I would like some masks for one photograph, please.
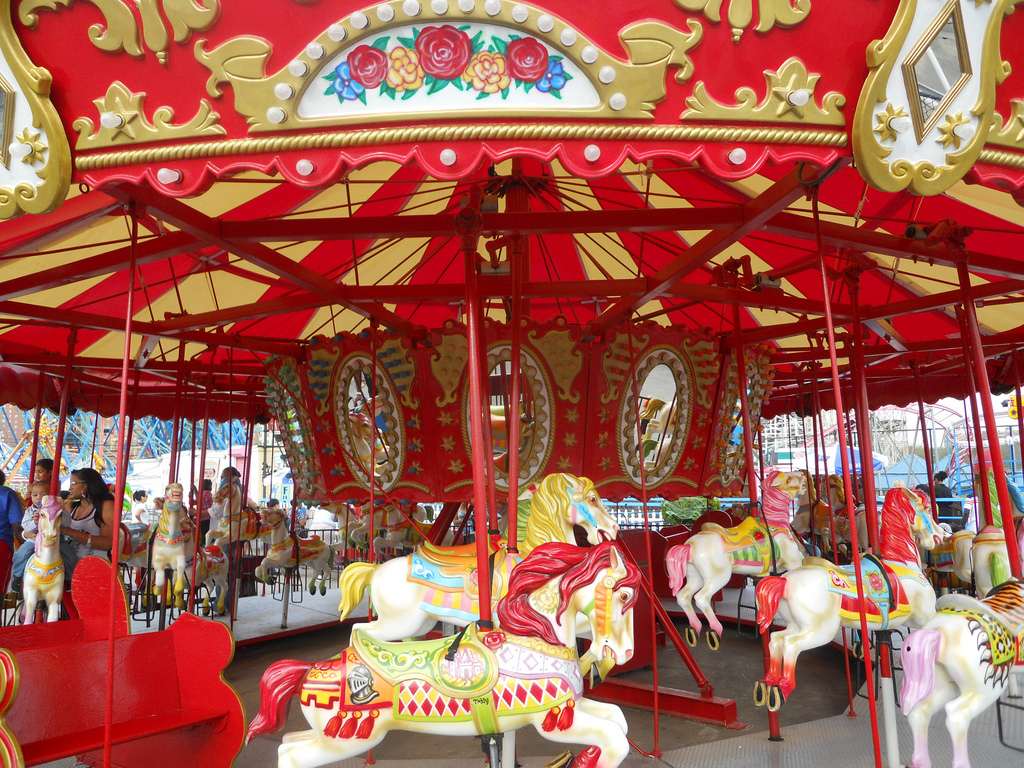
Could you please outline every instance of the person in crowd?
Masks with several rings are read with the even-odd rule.
[[[960,502],[945,501],[937,501],[940,499],[948,499],[955,495],[945,482],[948,477],[947,472],[939,470],[934,476],[935,498],[937,502],[937,508],[940,519],[946,519],[955,531],[963,530],[967,521],[962,511],[962,506]]]
[[[148,525],[148,493],[142,489],[134,492],[132,496],[133,502],[131,517],[133,522]]]
[[[18,548],[13,558],[10,591],[16,593],[21,592],[23,578],[26,567],[34,552],[36,533],[38,529],[38,517],[44,496],[49,494],[50,488],[50,479],[35,481],[30,488],[30,505],[26,508],[22,521],[22,530],[23,542]]]
[[[0,589],[5,589],[11,572],[12,559],[16,536],[20,537],[23,512],[20,496],[13,490],[6,486],[6,475],[0,470],[0,541],[6,544],[6,548],[0,546]]]
[[[153,499],[153,509],[150,511],[149,516],[148,524],[152,526],[158,524],[164,510],[165,498],[156,495]]]
[[[72,471],[69,496],[66,501],[62,522],[62,531],[60,551],[64,560],[66,584],[71,582],[75,566],[83,557],[92,556],[107,557],[112,544],[113,524],[115,513],[115,501],[99,473],[91,468],[82,468]]]

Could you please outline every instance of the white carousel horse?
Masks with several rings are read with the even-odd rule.
[[[762,633],[768,631],[777,612],[787,621],[786,629],[772,634],[769,645],[771,657],[770,669],[764,680],[755,685],[755,703],[777,710],[795,687],[795,664],[800,653],[830,642],[841,626],[859,628],[859,604],[853,566],[838,566],[819,558],[806,558],[803,565],[782,575],[761,580],[756,589],[759,628]],[[920,626],[934,614],[936,597],[931,585],[922,573],[916,542],[926,549],[933,549],[947,535],[933,520],[923,494],[899,485],[887,493],[882,509],[881,560],[869,555],[861,559],[868,626],[871,630],[891,629],[908,624]]]
[[[260,525],[260,515],[245,507],[243,503],[244,499],[240,483],[234,478],[224,478],[215,498],[215,502],[227,502],[227,509],[224,515],[217,521],[217,525],[211,527],[206,536],[206,545],[213,545],[224,549],[231,543],[257,540],[261,536]]]
[[[946,726],[952,738],[954,768],[969,768],[967,737],[970,722],[999,698],[1007,687],[1011,674],[1024,672],[1024,585],[1015,580],[1000,585],[986,600],[976,600],[967,596],[952,594],[939,598],[937,613],[919,630],[912,632],[901,648],[904,673],[901,697],[903,711],[909,718],[914,744],[910,768],[932,768],[927,746],[929,723],[936,710],[945,708]]]
[[[27,565],[23,580],[25,615],[24,624],[34,623],[36,605],[42,599],[47,605],[47,622],[59,621],[65,581],[64,563],[59,550],[60,528],[62,509],[59,497],[47,495],[43,499],[38,521],[38,528],[35,538],[34,553]]]
[[[268,569],[272,567],[282,569],[303,565],[309,568],[310,576],[307,584],[310,594],[315,594],[317,587],[317,578],[321,579],[319,587],[321,595],[326,594],[329,577],[333,562],[334,552],[333,547],[316,536],[309,538],[292,537],[285,524],[286,513],[282,508],[264,510],[263,521],[269,529],[269,551],[255,571],[255,577],[270,584],[270,580]]]
[[[645,469],[653,471],[658,465],[663,448],[669,446],[672,442],[671,431],[675,425],[676,411],[674,403],[666,403],[658,398],[650,398],[646,402],[638,415],[638,419],[643,428],[639,443],[645,462]]]
[[[836,546],[845,544],[847,549],[852,545],[852,538],[848,516],[846,512],[846,499],[842,476],[831,474],[825,480],[828,493],[828,500],[820,499],[813,506],[814,515],[813,526],[816,536],[820,536],[823,550],[827,555],[832,556],[832,519],[835,519],[835,529]],[[799,509],[793,520],[793,529],[802,536],[811,530],[811,505],[801,500]],[[856,512],[855,518],[858,540],[861,550],[865,549],[869,540],[865,509],[861,505]]]
[[[392,509],[397,518],[391,517],[392,522],[385,526],[373,540],[373,546],[375,554],[380,557],[385,549],[399,549],[406,548],[411,549],[425,539],[419,530],[429,530],[429,524],[425,510],[421,505],[416,504],[411,516],[412,520],[416,522],[416,526],[398,510]]]
[[[496,607],[502,629],[486,631],[473,626],[460,638],[383,644],[354,628],[351,646],[333,659],[319,663],[285,660],[273,664],[262,677],[260,711],[249,727],[247,739],[282,728],[289,698],[297,692],[303,713],[313,730],[286,734],[279,749],[278,768],[310,768],[342,760],[374,748],[392,729],[454,736],[471,736],[510,732],[530,724],[548,741],[591,745],[572,764],[594,768],[616,768],[628,754],[627,725],[619,707],[582,698],[584,676],[575,652],[577,611],[587,615],[593,635],[594,656],[622,663],[633,656],[632,611],[640,578],[638,569],[619,555],[612,542],[585,549],[565,544],[542,544],[514,570],[508,594]]]
[[[353,625],[378,640],[395,640],[423,635],[440,620],[463,626],[479,617],[476,581],[476,544],[441,548],[425,542],[411,555],[392,559],[382,564],[352,563],[344,569],[339,579],[342,598],[339,607],[342,621],[358,605],[368,585],[376,618],[372,623]],[[524,556],[542,543],[553,541],[574,543],[573,525],[584,527],[591,545],[617,537],[618,526],[608,514],[592,481],[558,472],[544,478],[531,499],[527,515],[521,502],[519,516],[519,550]],[[493,565],[492,600],[499,599],[507,587],[509,575],[520,558],[507,551],[505,542],[494,537],[488,541]]]
[[[790,529],[790,503],[805,483],[802,473],[785,473],[770,468],[765,477],[762,502],[764,519],[752,514],[738,526],[727,529],[712,523],[705,523],[701,531],[689,537],[684,544],[671,548],[666,555],[666,564],[673,594],[688,618],[687,640],[692,645],[703,628],[694,608],[694,601],[706,618],[712,634],[708,636],[708,644],[715,649],[723,628],[713,609],[712,597],[725,586],[734,573],[761,576],[770,573],[774,562],[780,570],[789,570],[800,565],[804,554],[795,536]]]

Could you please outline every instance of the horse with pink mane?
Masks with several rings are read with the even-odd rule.
[[[291,696],[297,694],[311,730],[286,735],[279,749],[279,768],[310,768],[342,760],[373,748],[392,729],[451,735],[489,736],[531,725],[544,737],[555,742],[591,745],[572,764],[578,768],[617,768],[629,751],[625,720],[619,707],[583,698],[583,671],[576,656],[576,616],[586,614],[593,635],[591,654],[620,664],[633,656],[632,612],[640,579],[639,570],[608,541],[588,549],[557,543],[540,545],[514,569],[507,594],[496,606],[501,630],[480,629],[473,623],[459,636],[424,641],[380,642],[359,628],[352,630],[352,645],[333,659],[315,664],[287,659],[273,664],[262,677],[260,712],[250,725],[247,739],[282,728]]]
[[[762,580],[756,588],[759,627],[762,633],[768,631],[777,612],[786,620],[786,629],[772,634],[769,645],[771,657],[770,669],[764,680],[755,684],[755,703],[777,710],[795,687],[795,665],[800,652],[831,642],[841,626],[859,627],[860,605],[853,566],[839,566],[819,558],[806,558],[801,566],[783,575]],[[892,629],[905,624],[920,626],[934,614],[936,597],[930,584],[923,574],[916,543],[928,550],[934,549],[947,534],[933,520],[923,495],[918,492],[901,486],[888,491],[883,505],[880,544],[881,558],[866,556],[862,561],[866,616],[870,630]]]
[[[728,529],[713,523],[705,523],[701,531],[693,535],[682,545],[671,548],[665,557],[672,591],[688,618],[690,626],[686,631],[687,642],[693,646],[703,627],[694,609],[694,602],[705,616],[711,631],[706,638],[710,647],[717,648],[722,626],[712,607],[712,597],[726,585],[733,574],[763,576],[771,572],[774,566],[781,572],[801,565],[804,553],[790,526],[790,503],[805,485],[804,473],[785,473],[775,469],[768,469],[763,486],[761,506],[763,518],[753,514],[738,526]]]
[[[34,553],[28,564],[24,575],[23,588],[25,611],[25,624],[30,624],[34,621],[36,605],[41,600],[45,600],[47,607],[47,623],[59,620],[65,581],[64,563],[59,551],[60,523],[62,508],[59,497],[47,495],[43,497],[34,547]]]

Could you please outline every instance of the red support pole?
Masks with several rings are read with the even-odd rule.
[[[202,443],[200,449],[200,457],[199,482],[197,489],[200,510],[202,508],[203,488],[205,480],[205,469],[206,453],[208,442],[209,415],[213,389],[213,359],[217,353],[214,347],[211,351],[211,371],[209,375],[203,420]],[[200,539],[199,529],[193,539],[194,545],[192,573],[190,583],[194,587],[189,590],[188,612],[194,612],[195,594],[194,588],[199,557]],[[229,580],[234,571],[234,565],[229,543],[228,560]],[[195,466],[195,448],[197,424],[193,421],[193,453],[192,457],[193,467]],[[233,606],[229,606],[229,623],[233,624]],[[230,516],[230,501],[228,513]]]
[[[103,756],[103,768],[110,768],[112,749],[112,727],[114,712],[114,681],[117,602],[123,599],[121,590],[119,569],[120,535],[125,472],[121,471],[127,463],[127,447],[120,434],[118,435],[113,528],[112,534],[108,657],[105,708]],[[119,406],[119,424],[124,425],[128,412],[128,380],[131,357],[132,328],[136,274],[136,260],[138,241],[138,222],[133,203],[129,211],[131,223],[131,242],[129,256],[129,274]],[[70,378],[64,384],[70,387]]]
[[[1014,528],[1013,514],[999,441],[998,430],[991,399],[990,388],[976,311],[971,292],[970,277],[965,256],[956,263],[963,298],[964,314],[966,318],[973,363],[984,416],[992,467],[994,474],[1007,549],[1013,576],[1018,579],[1022,578],[1021,560]],[[987,476],[982,476],[983,483],[987,486]]]
[[[635,352],[633,346],[633,324],[630,317],[626,328],[629,347],[630,367],[634,398],[634,408],[636,415],[636,431],[639,460],[640,487],[644,526],[645,551],[647,562],[647,581],[653,586],[653,559],[648,510],[648,495],[644,453],[642,447],[643,437],[640,431],[640,390],[637,379]],[[648,593],[653,605],[650,615],[650,628],[652,647],[652,670],[654,729],[652,755],[660,758],[659,739],[659,686],[657,630],[656,612],[653,604],[660,599],[653,589]]]
[[[508,446],[508,500],[506,517],[508,522],[507,542],[509,552],[518,553],[518,539],[517,520],[519,485],[519,454],[521,434],[520,412],[521,388],[521,341],[523,309],[522,287],[524,278],[524,268],[528,262],[529,252],[529,239],[525,236],[512,236],[509,261],[512,284],[511,309],[511,345],[510,362],[511,382],[509,402],[510,407],[506,427]],[[510,185],[506,198],[506,208],[525,212],[529,206],[529,193],[523,183]],[[517,158],[513,160],[513,174],[522,173],[522,160]]]
[[[51,481],[50,495],[58,496],[60,489],[60,482],[61,463],[71,387],[72,387],[72,366],[74,358],[74,351],[77,339],[77,328],[71,328],[68,339],[68,352],[62,391],[57,431],[55,439],[54,458],[54,466]]]
[[[474,521],[476,532],[478,587],[480,616],[479,625],[484,628],[493,628],[488,558],[489,552],[488,519],[486,505],[487,488],[484,473],[485,462],[483,416],[481,409],[483,394],[481,378],[480,343],[481,330],[478,324],[477,243],[482,223],[479,207],[481,192],[478,187],[474,187],[472,194],[463,200],[462,209],[456,216],[456,230],[460,236],[464,258],[466,289],[466,309],[470,403],[470,430],[473,470]]]
[[[860,319],[859,290],[859,278],[854,276],[847,279],[853,315],[853,344],[852,367],[853,379],[852,384],[857,415],[857,429],[863,487],[863,496],[861,500],[865,507],[869,544],[873,552],[879,553],[879,525],[873,463],[873,445],[870,427],[869,401],[866,380],[863,344],[863,331]]]
[[[45,388],[45,375],[41,372],[38,377],[36,407],[35,406],[33,429],[33,437],[31,447],[29,473],[29,497],[31,497],[31,486],[34,481],[35,468],[38,454],[40,431],[40,426],[42,418],[42,407]],[[52,475],[59,475],[59,467],[55,467]]]
[[[865,676],[868,681],[874,681],[870,649],[870,638],[865,610],[864,584],[853,500],[853,489],[846,435],[840,424],[838,432],[842,462],[844,485],[847,498],[846,505],[851,531],[851,544],[856,581],[864,657]],[[836,351],[835,331],[829,297],[830,293],[821,236],[821,226],[818,205],[818,191],[816,186],[812,191],[812,203],[820,271],[823,290],[823,304],[832,370],[833,390],[838,416],[842,411],[843,405]],[[867,689],[876,768],[882,768],[882,762],[874,684],[868,684]]]
[[[178,354],[178,370],[176,380],[175,402],[172,423],[172,429],[170,451],[169,483],[177,482],[180,460],[180,450],[183,391],[185,342],[180,340]]]
[[[985,458],[984,445],[981,422],[977,401],[977,394],[984,391],[979,388],[972,362],[972,355],[968,336],[961,334],[966,377],[970,396],[967,398],[970,404],[975,447],[977,455],[977,463],[979,468],[978,479],[974,481],[975,498],[979,497],[977,485],[981,485],[981,496],[983,511],[987,526],[994,526],[994,506],[987,478],[989,461]],[[957,315],[961,328],[967,327],[966,311],[962,308],[958,308]],[[980,519],[978,523],[980,529]]]
[[[930,444],[929,433],[927,426],[921,381],[921,375],[917,361],[911,359],[910,366],[914,376],[918,404],[919,418],[921,425],[923,450],[925,455],[926,470],[928,477],[928,482],[933,520],[938,521],[938,512],[937,507],[933,464]]]
[[[371,427],[370,456],[369,466],[367,470],[369,485],[369,504],[370,526],[368,536],[368,545],[371,562],[377,562],[377,555],[373,548],[373,543],[376,527],[374,523],[374,517],[376,510],[376,448],[377,438],[376,407],[378,386],[377,381],[377,322],[371,318],[370,324],[371,328],[371,381],[369,394]],[[294,530],[295,505],[293,503],[292,530]],[[387,520],[382,517],[382,524],[386,524]]]

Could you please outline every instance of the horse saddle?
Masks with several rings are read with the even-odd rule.
[[[350,648],[373,675],[395,687],[404,681],[425,680],[443,694],[459,698],[466,698],[486,694],[492,690],[498,678],[498,664],[494,653],[485,643],[484,639],[488,633],[481,634],[475,624],[470,624],[461,636],[415,641],[393,642],[378,642],[359,629],[353,629]]]
[[[994,526],[986,526],[977,534],[973,540],[974,545],[981,544],[999,544],[1005,541],[1004,533],[1001,528],[993,525]]]
[[[866,612],[869,620],[879,622],[885,629],[891,619],[906,615],[909,611],[908,599],[900,582],[900,577],[911,576],[923,579],[916,570],[893,563],[887,562],[869,554],[862,558],[863,591],[866,602]],[[846,618],[856,618],[859,614],[857,588],[855,572],[852,566],[840,567],[820,558],[804,558],[803,566],[823,568],[828,576],[828,590],[841,596],[840,613]]]
[[[151,537],[152,533],[151,529],[146,525],[142,523],[121,523],[122,537],[122,557],[130,557],[134,554],[146,548]]]
[[[754,546],[766,546],[770,538],[770,532],[756,517],[748,517],[737,526],[731,528],[727,528],[712,522],[703,523],[701,530],[705,532],[715,532],[724,539],[730,549],[736,549]]]
[[[1024,631],[1024,583],[1012,579],[997,587],[982,601],[967,595],[952,593],[939,598],[936,605],[937,610],[951,610],[981,613],[999,622],[1015,636]]]
[[[439,566],[453,566],[461,568],[469,561],[473,562],[475,567],[476,543],[447,547],[438,546],[428,541],[424,541],[416,550],[416,555],[426,562]],[[488,555],[495,553],[499,545],[492,539],[488,539]]]

